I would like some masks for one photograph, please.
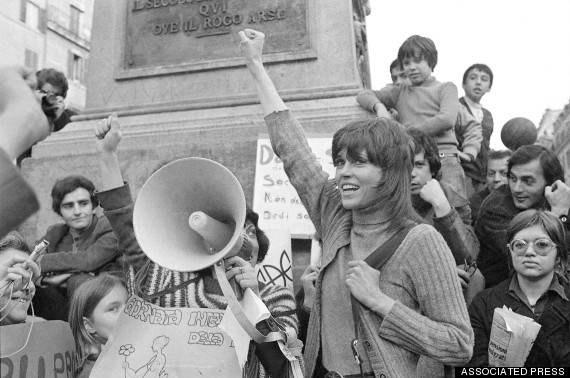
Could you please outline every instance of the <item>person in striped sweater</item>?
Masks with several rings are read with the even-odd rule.
[[[102,207],[119,241],[119,247],[129,265],[126,274],[127,290],[160,307],[180,307],[226,309],[227,302],[217,281],[208,269],[198,272],[178,272],[167,269],[149,260],[137,242],[133,227],[133,213],[134,205],[128,183],[123,182],[117,155],[117,149],[122,133],[117,115],[113,115],[99,123],[95,128],[102,176],[102,190],[96,193]],[[277,322],[288,330],[289,342],[295,344],[298,327],[298,322],[295,312],[296,307],[293,293],[285,287],[264,285],[258,282],[254,266],[263,260],[268,250],[269,242],[268,238],[258,226],[258,215],[248,208],[244,230],[253,246],[252,258],[247,261],[236,255],[226,260],[226,266],[235,266],[225,272],[228,280],[234,278],[243,289],[249,288],[261,298]],[[276,342],[256,344],[252,340],[246,365],[243,372],[243,377],[280,377],[287,370],[288,362],[281,358],[278,362],[272,358],[279,354]],[[264,320],[256,325],[257,329],[264,334],[274,330],[274,324]]]

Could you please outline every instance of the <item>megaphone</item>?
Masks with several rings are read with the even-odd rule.
[[[138,194],[134,207],[133,222],[135,235],[140,246],[149,259],[161,266],[174,271],[193,272],[212,266],[221,260],[239,253],[243,243],[243,228],[246,216],[246,205],[244,193],[238,180],[225,166],[207,159],[192,157],[174,161],[157,170],[145,183]]]

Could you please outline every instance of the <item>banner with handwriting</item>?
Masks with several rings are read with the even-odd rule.
[[[242,376],[232,339],[218,327],[225,314],[225,310],[218,310],[198,308],[161,308],[132,295],[120,316],[113,335],[107,342],[92,371],[90,377],[99,378],[122,377],[126,378],[133,377],[157,378],[192,377],[232,378]]]

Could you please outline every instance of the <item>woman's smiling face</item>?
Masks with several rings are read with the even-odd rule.
[[[362,209],[370,206],[378,201],[377,188],[382,178],[382,169],[369,161],[366,151],[362,149],[357,159],[351,159],[347,154],[346,147],[339,152],[334,162],[336,169],[335,179],[341,194],[342,203],[344,208],[348,210],[353,210]]]

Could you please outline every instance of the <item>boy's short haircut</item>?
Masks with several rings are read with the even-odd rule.
[[[37,82],[37,88],[41,89],[45,83],[48,83],[55,87],[59,87],[62,91],[61,96],[65,99],[68,89],[68,81],[63,73],[52,68],[46,68],[36,72]]]
[[[398,54],[398,60],[402,62],[405,58],[414,57],[423,57],[427,62],[433,72],[438,60],[438,53],[434,43],[430,38],[422,37],[418,35],[413,35],[404,42],[399,49]]]
[[[414,142],[414,151],[415,155],[422,153],[424,154],[424,158],[428,163],[433,178],[437,179],[440,178],[441,162],[439,156],[439,151],[435,139],[429,136],[421,130],[414,128],[410,128],[406,130],[412,138]]]
[[[402,69],[402,67],[400,61],[397,59],[395,59],[390,65],[390,73],[393,69],[397,68],[398,69]]]
[[[51,192],[52,202],[52,210],[57,214],[61,216],[60,206],[65,196],[79,188],[82,188],[89,192],[93,208],[93,209],[97,207],[99,203],[94,193],[95,191],[95,186],[91,180],[79,175],[74,175],[72,176],[68,176],[57,181],[54,185]]]
[[[506,158],[510,158],[512,155],[512,151],[510,150],[498,150],[500,151],[493,150],[489,150],[488,160],[498,160]]]
[[[475,70],[477,70],[485,73],[489,75],[490,79],[489,89],[490,87],[491,89],[493,82],[493,78],[494,78],[493,74],[491,70],[487,65],[479,63],[477,63],[472,65],[464,72],[462,84],[466,84],[467,77],[470,71]]]

